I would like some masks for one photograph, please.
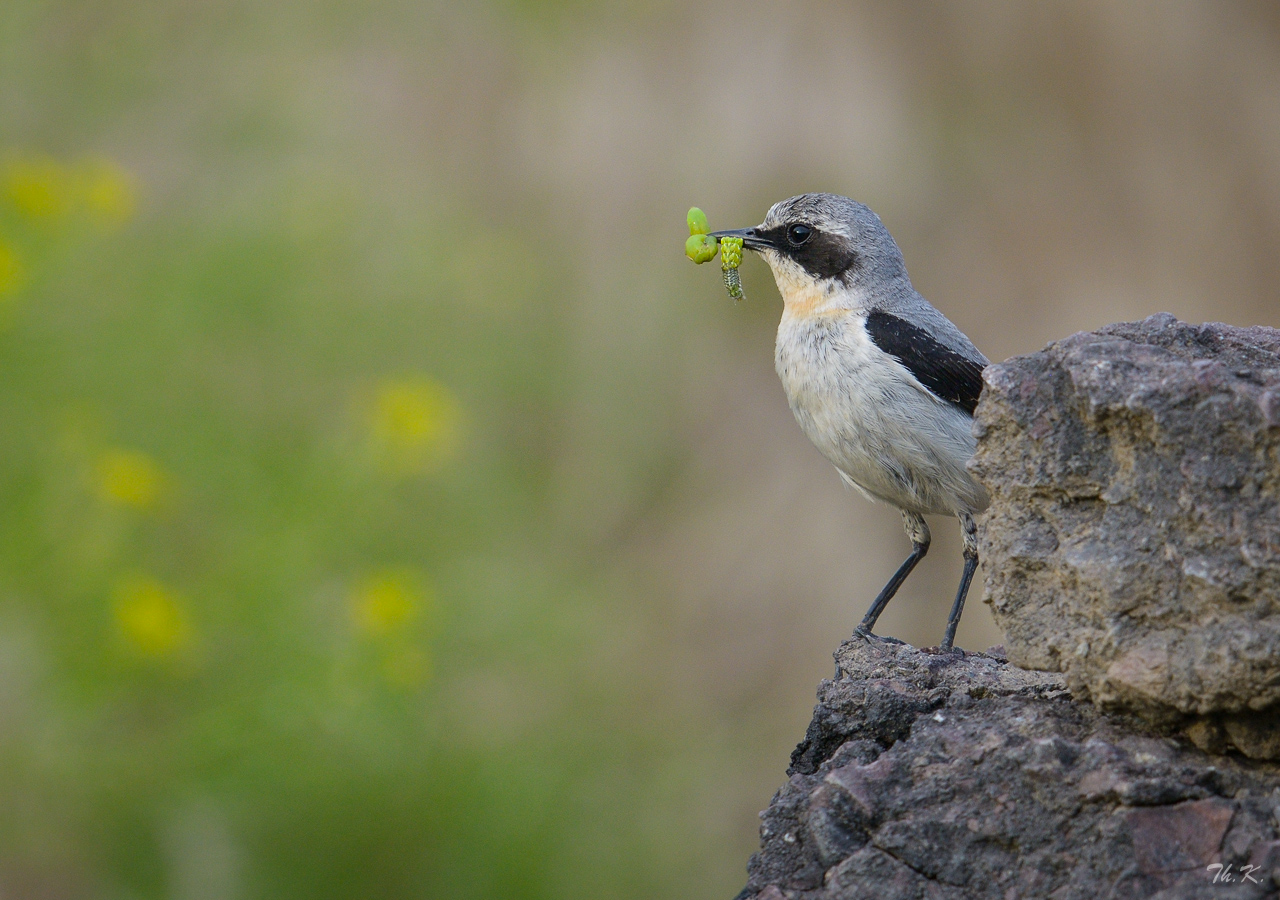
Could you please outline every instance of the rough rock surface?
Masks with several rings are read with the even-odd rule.
[[[985,370],[986,388],[977,412],[978,450],[972,466],[992,495],[981,542],[988,603],[1005,634],[1009,657],[1020,666],[1064,672],[1072,693],[1109,709],[1129,709],[1157,722],[1179,721],[1202,748],[1218,751],[1231,746],[1255,758],[1280,758],[1280,330],[1187,324],[1164,314],[1073,336]]]
[[[749,881],[738,900],[1075,900],[1126,900],[1130,898],[1253,900],[1280,894],[1280,766],[1236,757],[1212,757],[1184,741],[1159,735],[1141,720],[1102,712],[1091,705],[1073,702],[1058,675],[1020,670],[998,654],[927,651],[876,640],[850,640],[837,651],[837,678],[822,683],[812,724],[793,756],[790,778],[761,817],[762,849],[750,859]]]

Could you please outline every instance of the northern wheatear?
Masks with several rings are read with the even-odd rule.
[[[964,567],[941,647],[950,650],[978,559],[974,515],[988,507],[988,494],[965,468],[977,445],[971,428],[987,359],[954,324],[924,299],[910,284],[901,250],[875,213],[864,205],[841,196],[812,192],[775,203],[759,227],[711,233],[713,237],[742,237],[745,247],[760,253],[772,271],[784,303],[775,349],[775,364],[791,408],[801,428],[847,482],[871,499],[881,499],[900,509],[913,550],[878,595],[855,632],[868,636],[880,614],[928,549],[931,535],[923,514],[955,515],[961,523]]]

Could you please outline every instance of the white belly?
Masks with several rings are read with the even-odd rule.
[[[867,494],[913,512],[952,515],[981,512],[989,502],[985,491],[964,468],[975,447],[970,418],[964,411],[929,394],[902,365],[875,346],[865,332],[860,315],[849,310],[806,315],[784,314],[779,327],[775,356],[776,367],[793,412],[803,431],[848,480]]]

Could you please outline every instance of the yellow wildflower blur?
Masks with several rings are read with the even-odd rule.
[[[22,287],[25,282],[25,269],[16,251],[10,246],[0,240],[0,297],[15,292]]]
[[[118,165],[108,160],[100,159],[86,162],[81,166],[81,186],[84,203],[90,213],[107,224],[120,224],[133,217],[137,202],[137,189],[133,176]]]
[[[420,646],[421,634],[417,626],[433,612],[435,596],[425,584],[422,573],[406,568],[384,570],[370,575],[351,597],[351,611],[358,631],[373,644],[382,676],[393,688],[412,689],[425,683],[431,676],[431,661],[427,650]]]
[[[99,460],[96,467],[96,485],[99,494],[105,501],[145,511],[152,511],[159,507],[169,493],[172,479],[150,456],[140,452],[121,449],[114,449],[105,453]]]
[[[424,585],[421,574],[410,569],[402,568],[385,570],[372,575],[357,589],[352,598],[352,610],[355,621],[361,632],[369,636],[378,637],[403,631],[427,612],[435,599]]]
[[[400,476],[435,470],[453,458],[457,452],[461,436],[461,417],[459,404],[451,391],[438,381],[424,378],[390,379],[378,385],[370,417],[370,435],[379,466],[388,474]]]
[[[65,215],[72,204],[71,180],[65,167],[51,157],[40,155],[12,160],[7,164],[3,182],[6,195],[21,214],[33,219],[54,219]]]
[[[170,657],[187,646],[191,641],[192,629],[176,595],[159,582],[148,578],[135,578],[120,583],[115,590],[113,610],[116,625],[130,646],[141,655],[158,658]]]
[[[103,159],[89,159],[73,164],[64,164],[47,155],[33,155],[10,160],[5,167],[1,183],[5,197],[22,216],[34,220],[57,221],[81,210],[99,224],[116,225],[130,219],[136,207],[137,190],[134,178],[116,163]]]

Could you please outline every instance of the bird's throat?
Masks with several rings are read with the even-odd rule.
[[[775,280],[784,303],[784,316],[801,318],[846,313],[851,308],[846,291],[836,290],[830,285],[825,285],[804,274],[798,276],[785,270],[774,270]]]

